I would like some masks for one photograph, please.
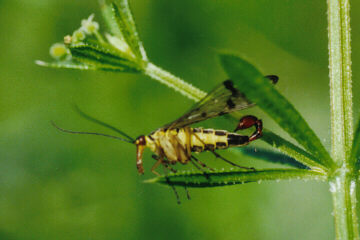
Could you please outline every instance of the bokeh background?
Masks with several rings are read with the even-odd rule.
[[[33,64],[36,59],[49,60],[48,50],[52,43],[60,41],[80,25],[80,21],[93,13],[104,28],[97,1],[47,0],[0,0],[0,179],[0,239],[229,239],[334,239],[331,196],[325,183],[295,181],[258,183],[211,189],[190,189],[192,200],[186,200],[184,189],[178,188],[183,204],[177,205],[173,192],[168,187],[142,182],[154,176],[149,170],[154,162],[149,151],[144,156],[146,172],[145,176],[138,176],[135,166],[135,146],[103,137],[70,135],[59,132],[50,125],[52,119],[63,128],[111,133],[107,130],[83,119],[71,108],[75,102],[87,113],[120,128],[135,137],[147,133],[178,117],[193,104],[190,100],[168,88],[142,75],[51,69],[43,68]],[[326,1],[242,0],[223,1],[191,0],[176,1],[160,0],[134,0],[130,2],[139,32],[150,59],[155,63],[206,91],[227,78],[216,57],[218,51],[230,51],[246,57],[266,74],[278,74],[280,78],[277,88],[297,107],[329,150],[330,138]],[[359,115],[358,84],[360,1],[352,1],[352,26],[355,118]],[[244,165],[260,168],[274,166],[256,159],[225,152],[226,157]],[[248,111],[262,118],[266,127],[287,138],[286,134],[259,109],[253,109]],[[204,126],[232,130],[235,126],[222,119],[205,122]],[[227,167],[206,153],[199,156],[211,166]],[[266,146],[260,140],[252,146]]]

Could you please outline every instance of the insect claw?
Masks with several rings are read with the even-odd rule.
[[[247,116],[242,117],[239,122],[239,123],[236,128],[235,131],[235,132],[239,130],[243,130],[249,128],[253,126],[258,122],[256,121],[259,121],[257,117],[251,115],[247,115]]]
[[[262,121],[257,118],[257,117],[250,115],[248,115],[241,118],[238,125],[235,130],[235,132],[239,130],[243,130],[249,128],[253,126],[255,126],[256,130],[255,131],[249,138],[249,142],[253,141],[261,137],[262,135]]]

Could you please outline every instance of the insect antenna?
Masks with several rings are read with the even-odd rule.
[[[87,132],[75,131],[64,129],[58,126],[52,121],[51,120],[51,124],[56,128],[61,131],[66,133],[77,134],[95,135],[107,137],[123,141],[134,144],[133,143],[133,141],[119,137],[106,134],[93,132]]]
[[[91,116],[90,116],[82,111],[75,103],[74,107],[75,111],[76,111],[80,114],[79,115],[88,120],[105,127],[110,129],[118,133],[122,136],[128,139],[129,141],[134,142],[135,140],[124,132],[111,125],[106,123]]]

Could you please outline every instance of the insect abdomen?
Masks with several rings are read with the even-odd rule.
[[[192,128],[191,145],[191,151],[196,152],[209,151],[217,149],[225,149],[229,147],[235,146],[239,146],[247,144],[250,139],[246,136],[239,135],[234,133],[230,133],[224,130],[203,129],[201,128]]]
[[[249,142],[249,137],[247,136],[237,134],[233,133],[228,133],[227,137],[228,147],[242,146],[248,144]]]
[[[226,148],[227,146],[226,135],[227,135],[226,131],[220,131],[223,133],[220,135],[215,135],[215,130],[211,129],[193,128],[191,132],[192,133],[191,140],[191,150],[194,152],[200,152],[208,150],[214,150],[221,147],[220,146],[221,144],[222,148]]]

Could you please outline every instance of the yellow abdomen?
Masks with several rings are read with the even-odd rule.
[[[225,149],[229,147],[242,146],[249,143],[249,137],[221,130],[185,127],[185,128],[166,130],[159,130],[146,137],[147,145],[152,151],[158,155],[164,154],[170,161],[178,161],[183,163],[187,162],[190,157],[192,152],[213,151],[217,149]]]

